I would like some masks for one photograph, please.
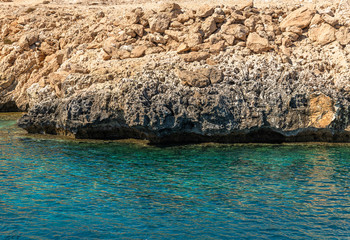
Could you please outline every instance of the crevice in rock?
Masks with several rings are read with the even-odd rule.
[[[21,110],[19,109],[14,101],[10,101],[3,104],[0,104],[0,112],[20,112]]]

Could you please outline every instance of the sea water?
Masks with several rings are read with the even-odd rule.
[[[350,239],[350,145],[310,144],[270,145],[226,145],[210,144],[164,147],[153,147],[140,142],[126,141],[122,142],[80,141],[42,136],[31,136],[16,127],[15,115],[1,114],[0,119],[0,239]]]

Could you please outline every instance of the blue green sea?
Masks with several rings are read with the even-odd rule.
[[[350,144],[286,144],[278,145],[254,144],[228,145],[208,144],[160,147],[150,146],[143,142],[131,140],[125,141],[80,141],[56,137],[28,135],[16,126],[17,114],[0,114],[0,239],[157,239],[350,239]]]

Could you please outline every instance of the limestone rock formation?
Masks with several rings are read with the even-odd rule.
[[[6,3],[0,3],[0,111],[28,111],[19,121],[19,125],[31,133],[61,134],[79,138],[102,138],[106,139],[133,138],[149,139],[153,143],[174,142],[178,143],[211,141],[228,142],[350,141],[350,67],[349,24],[344,14],[339,14],[330,8],[314,7],[258,8],[250,1],[244,6],[206,6],[189,8],[169,3],[152,8],[119,9],[115,7],[77,4],[72,7],[61,6],[57,3],[39,4],[29,9]]]

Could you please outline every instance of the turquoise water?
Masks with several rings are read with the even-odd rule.
[[[207,144],[160,148],[129,142],[101,142],[77,141],[28,136],[16,127],[12,116],[2,115],[0,123],[0,239],[350,239],[350,145],[221,145]]]

